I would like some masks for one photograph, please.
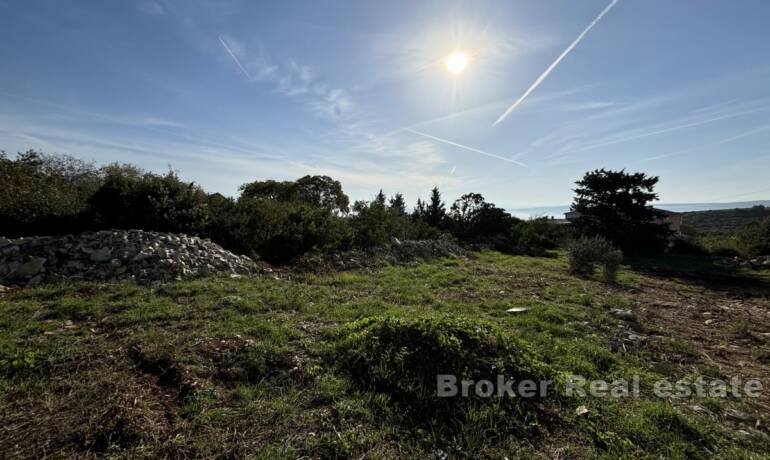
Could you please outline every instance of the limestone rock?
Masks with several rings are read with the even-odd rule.
[[[12,276],[17,277],[32,277],[44,270],[46,259],[42,257],[31,257],[28,261],[24,263],[17,269],[12,273]]]
[[[112,281],[123,280],[135,280],[139,282],[166,281],[191,278],[219,273],[247,275],[261,273],[262,269],[250,258],[234,254],[205,239],[165,233],[136,230],[117,230],[113,231],[88,232],[83,234],[13,239],[0,238],[0,284],[23,286],[66,279]]]

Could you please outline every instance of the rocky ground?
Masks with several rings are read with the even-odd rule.
[[[770,255],[765,256],[760,256],[749,258],[734,257],[733,262],[742,268],[761,269],[770,269]]]
[[[109,281],[134,280],[141,282],[180,280],[217,273],[227,273],[235,275],[250,275],[264,270],[248,257],[236,255],[205,239],[184,235],[136,230],[117,230],[84,233],[77,235],[34,237],[15,239],[0,238],[0,285],[34,285],[46,281],[54,281],[63,279]]]

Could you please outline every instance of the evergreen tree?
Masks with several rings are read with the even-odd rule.
[[[413,220],[420,221],[425,220],[426,212],[426,206],[424,202],[419,198],[418,198],[417,202],[413,211],[412,216]]]
[[[438,187],[434,187],[431,192],[430,202],[428,203],[426,211],[426,220],[428,224],[434,227],[441,227],[446,216],[445,203],[441,200],[441,196]]]
[[[375,204],[379,206],[385,207],[386,198],[381,188],[378,193],[375,197],[373,204]]]
[[[625,170],[615,171],[601,169],[586,173],[582,180],[575,182],[579,187],[575,189],[576,195],[570,209],[580,214],[573,223],[578,234],[588,236],[601,236],[628,252],[653,252],[662,250],[670,231],[663,221],[664,213],[652,207],[650,203],[658,199],[658,195],[653,191],[660,178],[653,176],[648,176],[643,173],[626,173]]]
[[[406,204],[403,195],[400,193],[396,193],[389,201],[389,207],[391,211],[400,216],[406,216]]]

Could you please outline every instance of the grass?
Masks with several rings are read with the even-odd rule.
[[[665,294],[711,296],[701,283],[657,280],[649,271],[622,270],[616,285],[569,276],[565,258],[529,258],[485,252],[473,256],[362,271],[248,279],[210,278],[151,287],[122,284],[67,283],[20,290],[0,297],[0,450],[10,456],[109,457],[384,458],[468,457],[517,458],[766,458],[770,451],[762,430],[722,422],[719,414],[732,407],[756,411],[761,419],[770,415],[742,400],[718,399],[665,400],[650,394],[651,383],[659,378],[702,375],[717,364],[701,360],[698,342],[667,328],[665,322],[639,326],[651,338],[638,344],[618,342],[618,327],[627,327],[608,312],[613,308],[635,308],[652,281]],[[422,349],[436,337],[436,344],[455,344],[440,349],[443,362],[486,373],[497,358],[509,363],[514,343],[531,351],[531,359],[558,379],[569,372],[610,381],[640,375],[643,388],[641,398],[548,397],[526,407],[497,400],[470,400],[423,416],[404,405],[424,403],[432,411],[431,401],[408,399],[429,389],[420,366],[430,366],[432,354]],[[749,323],[736,319],[726,326],[725,341],[748,336]],[[767,344],[754,344],[754,357],[766,360]],[[421,338],[411,343],[400,335],[406,331]],[[505,310],[523,306],[530,310],[512,315]],[[588,414],[576,415],[578,406],[587,406]],[[383,382],[403,385],[391,392]],[[707,414],[690,409],[696,405],[707,409]],[[476,332],[466,337],[463,327]]]

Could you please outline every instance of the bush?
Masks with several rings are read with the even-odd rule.
[[[101,183],[101,174],[95,166],[68,156],[58,155],[48,155],[31,150],[24,153],[19,153],[14,161],[9,159],[0,151],[0,219],[3,236],[12,237],[78,232],[89,229],[90,225],[85,215],[88,198]]]
[[[463,417],[479,411],[497,411],[493,421],[498,428],[523,434],[527,426],[535,421],[536,409],[533,399],[515,398],[437,397],[437,375],[448,374],[456,376],[458,383],[463,379],[496,381],[498,375],[503,375],[518,382],[524,379],[538,381],[549,378],[551,370],[537,359],[529,347],[511,335],[483,321],[447,316],[429,317],[417,319],[405,319],[389,317],[364,319],[342,328],[328,358],[361,389],[385,396],[396,411],[415,423],[454,432],[470,421]]]
[[[350,218],[350,224],[354,237],[354,242],[358,247],[367,248],[387,244],[395,237],[402,240],[419,239],[436,239],[441,235],[441,231],[422,220],[412,219],[403,211],[403,206],[397,196],[391,200],[391,205],[386,204],[385,196],[380,192],[372,202],[361,201],[354,202],[353,209],[355,215]]]
[[[770,255],[770,217],[767,217],[760,221],[751,224],[739,235],[740,243],[747,255],[751,256]]]
[[[615,282],[618,269],[623,257],[622,252],[614,247],[611,243],[600,237],[582,237],[568,244],[569,264],[570,272],[580,276],[589,276],[594,274],[596,268],[596,264],[602,264],[604,269],[604,277],[607,282]]]
[[[181,181],[174,171],[162,175],[146,172],[134,166],[113,164],[103,168],[105,177],[101,186],[88,200],[93,218],[94,225],[101,229],[118,228],[194,234],[202,234],[209,221],[208,197],[198,185]]]
[[[523,254],[533,256],[543,256],[547,255],[548,251],[564,245],[569,229],[567,226],[558,224],[547,218],[542,218],[536,218],[525,221],[520,221],[512,227],[512,233],[517,235],[514,240],[514,246],[513,253]]]
[[[208,232],[213,241],[232,251],[254,257],[259,256],[272,263],[285,263],[306,252],[345,249],[350,246],[350,230],[344,218],[334,215],[330,210],[299,202],[284,202],[268,199],[242,198],[238,202],[219,196],[212,196],[212,220],[208,227]]]
[[[693,238],[683,236],[679,236],[671,239],[668,244],[666,251],[668,255],[701,256],[708,255],[709,251]]]

